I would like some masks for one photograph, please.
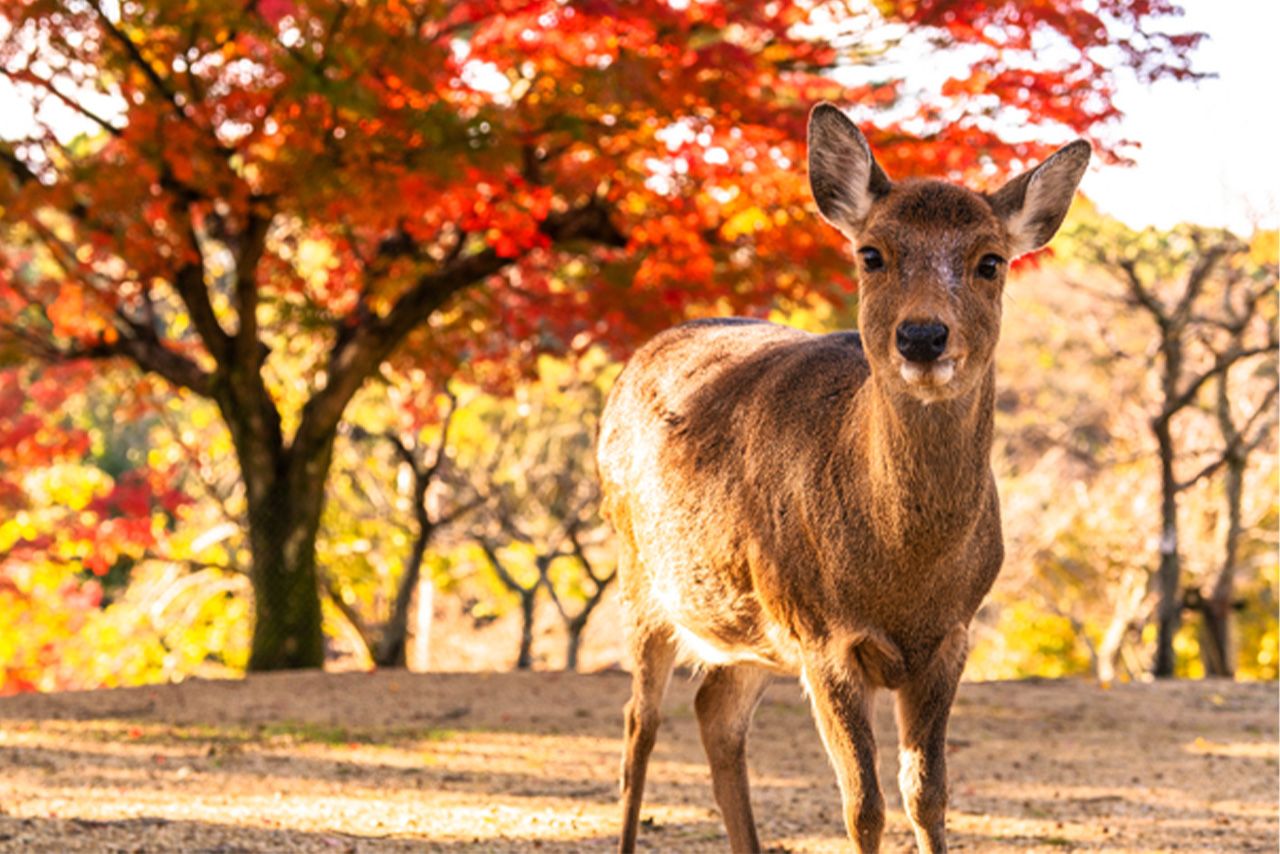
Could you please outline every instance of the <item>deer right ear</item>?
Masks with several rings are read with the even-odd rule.
[[[857,127],[842,111],[832,104],[824,102],[815,106],[810,115],[808,129],[808,160],[811,191],[822,215],[827,221],[853,240],[864,222],[874,200],[888,193],[892,185],[886,174],[875,160],[866,139]]]

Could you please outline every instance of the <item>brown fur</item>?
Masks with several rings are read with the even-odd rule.
[[[607,514],[621,540],[620,582],[628,609],[635,684],[627,712],[622,851],[634,847],[645,770],[669,673],[679,651],[709,669],[696,706],[716,793],[735,851],[759,848],[748,799],[744,752],[746,728],[770,671],[801,674],[841,785],[848,832],[860,851],[877,850],[884,810],[875,771],[869,704],[876,689],[897,690],[903,757],[902,791],[922,851],[944,850],[946,719],[964,662],[968,624],[1000,569],[1002,550],[998,500],[989,462],[994,394],[993,352],[999,332],[1003,266],[993,282],[974,273],[981,257],[1040,239],[1046,221],[1061,222],[1058,210],[1024,212],[1013,203],[1028,195],[1026,175],[998,213],[989,198],[937,180],[889,184],[856,128],[827,104],[810,119],[811,175],[823,214],[861,246],[879,249],[885,269],[863,273],[859,332],[814,335],[767,323],[735,319],[690,322],[658,336],[636,354],[613,389],[602,420],[598,458]],[[903,322],[943,322],[951,330],[943,358],[954,361],[954,374],[928,369],[924,381],[911,381],[893,340]],[[1066,208],[1075,179],[1054,174],[1037,200]],[[1010,234],[1010,223],[1030,223],[1035,235]]]

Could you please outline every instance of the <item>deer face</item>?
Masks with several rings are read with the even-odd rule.
[[[967,391],[991,362],[999,330],[1001,295],[1009,246],[999,220],[980,196],[957,186],[933,181],[900,184],[874,203],[855,238],[860,276],[860,324],[867,356],[882,382],[927,401],[947,398]]]
[[[1089,157],[1089,144],[1078,140],[988,197],[940,180],[891,182],[875,161],[863,135],[837,108],[822,103],[811,113],[809,135],[810,183],[822,215],[854,242],[860,273],[860,325],[871,370],[881,383],[930,403],[966,393],[990,368],[999,331],[1004,277],[1010,260],[1047,243],[1061,223]]]

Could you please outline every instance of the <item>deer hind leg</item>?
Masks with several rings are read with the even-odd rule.
[[[624,752],[621,783],[623,822],[618,851],[630,852],[635,850],[641,804],[648,761],[654,744],[660,720],[660,707],[669,682],[677,649],[668,626],[652,627],[642,625],[633,630],[630,643],[633,654],[632,695],[624,710]]]
[[[760,850],[749,797],[748,773],[745,758],[746,737],[754,711],[769,681],[768,672],[749,665],[732,665],[712,668],[706,675],[696,695],[695,707],[702,740],[710,764],[714,794],[724,820],[732,852],[754,852]]]
[[[847,832],[858,854],[874,854],[878,852],[884,825],[884,802],[876,772],[876,749],[872,723],[872,705],[874,689],[857,670],[852,672],[841,664],[833,666],[819,659],[808,659],[805,664],[803,675],[809,691],[819,731],[838,778],[842,797],[844,819]]]
[[[948,799],[945,761],[946,735],[949,714],[965,659],[967,643],[967,627],[959,626],[947,636],[924,673],[901,687],[897,697],[897,708],[900,749],[899,785],[905,809],[913,827],[919,851],[925,854],[938,854],[946,851],[945,816]]]

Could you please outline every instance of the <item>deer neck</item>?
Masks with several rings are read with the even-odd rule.
[[[993,428],[994,374],[993,367],[962,397],[927,404],[883,385],[874,375],[854,401],[853,428],[857,431],[854,452],[868,479],[869,508],[888,544],[928,542],[944,545],[950,537],[972,527],[979,515],[989,507],[990,461]]]

